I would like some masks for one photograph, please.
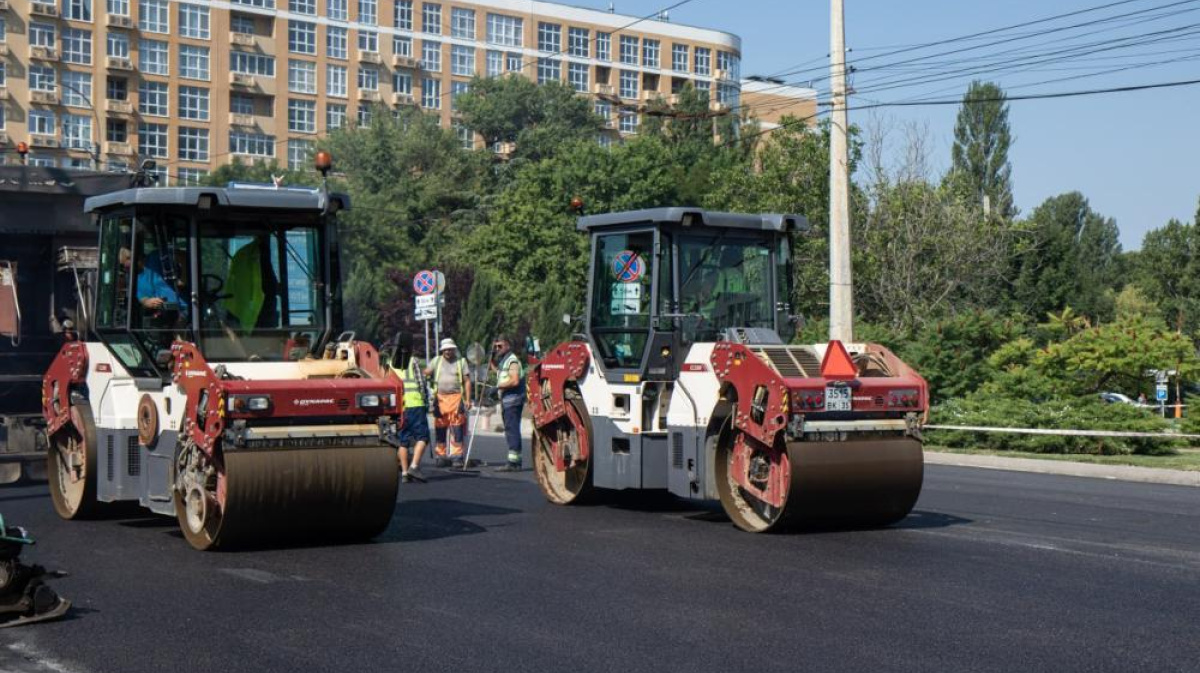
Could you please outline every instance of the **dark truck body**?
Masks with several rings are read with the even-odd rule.
[[[0,484],[15,481],[25,472],[41,475],[46,442],[42,436],[41,377],[62,346],[64,323],[69,320],[77,329],[87,331],[96,264],[97,230],[84,210],[85,198],[129,187],[129,175],[22,166],[0,166]]]

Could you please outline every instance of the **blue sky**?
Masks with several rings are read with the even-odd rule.
[[[1137,249],[1146,231],[1164,225],[1171,217],[1191,221],[1200,195],[1200,177],[1193,160],[1200,151],[1200,128],[1193,112],[1200,107],[1200,86],[1053,100],[1012,101],[1009,121],[1016,139],[1010,154],[1016,203],[1024,215],[1048,197],[1075,190],[1085,194],[1095,211],[1117,220],[1124,249]],[[908,45],[929,43],[1106,4],[1115,0],[1002,0],[994,3],[969,0],[846,0],[846,38],[852,62]],[[730,31],[743,37],[743,75],[777,73],[826,56],[829,44],[829,3],[825,0],[695,0],[670,12],[675,22]],[[1055,70],[975,75],[996,82],[1012,94],[1091,89],[1200,78],[1200,33],[1164,33],[1169,42],[1107,51],[1044,66]],[[1138,25],[1103,24],[1010,43],[1015,48],[1089,31],[1106,31],[1038,49],[1042,52],[1084,42],[1130,37],[1129,44],[1146,42],[1139,34],[1200,24],[1200,1],[1168,5],[1178,0],[1131,0],[1119,6],[1013,32],[1036,31],[1133,12],[1148,12],[1129,19],[1155,19]],[[863,61],[853,84],[872,100],[891,101],[933,95],[940,99],[959,99],[973,75],[965,74],[939,83],[868,93],[873,78],[900,76],[893,71],[865,72],[868,65],[888,64],[933,52],[928,49]],[[896,121],[927,121],[935,148],[933,152],[939,170],[948,166],[956,106],[885,109]],[[616,0],[616,12],[643,16],[669,5],[675,0]],[[1165,64],[1025,88],[1020,85],[1154,61],[1173,61]],[[827,61],[808,64],[823,69],[789,76],[788,81],[826,74]],[[944,61],[1010,48],[1006,45],[940,58]],[[571,4],[606,9],[608,0],[569,0]],[[867,113],[851,111],[851,122],[866,123]],[[971,42],[956,42],[936,51],[970,46]],[[962,65],[947,64],[934,69],[943,71]]]

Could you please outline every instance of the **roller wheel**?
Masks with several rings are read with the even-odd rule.
[[[216,548],[219,544],[222,519],[222,510],[217,497],[218,471],[201,450],[192,443],[181,448],[176,459],[173,494],[176,514],[181,531],[191,547],[202,551]]]
[[[51,438],[47,453],[47,475],[53,506],[59,516],[68,520],[84,518],[95,515],[99,507],[96,497],[96,438],[93,417],[89,407],[82,405],[72,405],[70,412],[71,422],[65,425]]]
[[[787,449],[766,447],[745,438],[735,442],[736,434],[727,424],[720,433],[709,438],[710,444],[714,445],[715,457],[716,483],[720,500],[726,513],[738,528],[754,533],[785,529],[788,519],[788,501],[792,483],[790,477],[792,466]],[[765,492],[771,492],[775,503],[769,502]],[[754,488],[747,488],[742,482],[749,482]]]
[[[586,498],[592,491],[591,457],[594,447],[592,443],[590,419],[577,393],[568,390],[566,405],[567,416],[544,429],[535,428],[533,436],[533,455],[535,472],[542,492],[550,502],[562,505],[577,503]],[[588,459],[581,458],[583,450],[588,451]]]

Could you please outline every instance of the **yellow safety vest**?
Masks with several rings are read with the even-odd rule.
[[[406,370],[398,373],[402,381],[404,390],[403,401],[405,409],[426,407],[425,391],[422,390],[423,378],[420,373],[419,368],[415,367],[416,359],[412,357]]]

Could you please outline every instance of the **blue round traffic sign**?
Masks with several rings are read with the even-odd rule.
[[[432,294],[435,290],[437,283],[436,275],[432,271],[426,270],[422,270],[415,275],[413,281],[413,287],[415,292],[420,295],[425,295]]]
[[[619,281],[626,282],[634,282],[640,279],[645,270],[645,265],[642,259],[637,252],[630,250],[625,250],[620,252],[613,258],[612,269],[614,275]]]

